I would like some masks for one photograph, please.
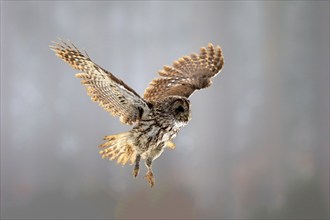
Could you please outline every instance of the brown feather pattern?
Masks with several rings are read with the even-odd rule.
[[[173,95],[189,97],[194,91],[205,88],[211,85],[210,79],[220,72],[224,64],[224,60],[221,48],[218,46],[214,47],[210,42],[206,48],[202,47],[199,55],[195,54],[191,54],[190,56],[185,56],[176,61],[170,66],[164,66],[163,69],[158,72],[161,77],[154,79],[149,85],[144,94],[144,99],[152,103],[157,102],[169,96]]]
[[[76,77],[81,79],[82,84],[86,86],[87,92],[93,101],[98,102],[101,107],[115,116],[119,116],[122,122],[128,124],[132,124],[140,119],[144,111],[149,111],[149,108],[146,102],[131,88],[119,79],[93,62],[89,57],[87,53],[83,54],[73,45],[61,40],[61,43],[54,42],[55,45],[49,47],[56,53],[56,55],[62,59],[75,69],[82,71],[83,73],[76,74]]]
[[[93,62],[85,51],[84,55],[73,44],[61,40],[60,44],[56,42],[51,47],[55,54],[74,68],[83,72],[76,75],[86,87],[88,95],[96,102],[106,110],[115,116],[119,116],[123,123],[130,124],[137,122],[130,131],[114,135],[110,135],[105,137],[106,142],[100,145],[102,158],[107,158],[111,160],[116,159],[118,163],[125,165],[128,161],[132,166],[134,163],[133,176],[138,176],[140,160],[145,158],[145,164],[147,168],[146,178],[151,187],[155,184],[155,180],[152,168],[153,161],[160,156],[166,146],[173,148],[172,139],[176,136],[180,129],[188,123],[191,118],[191,109],[188,97],[196,90],[205,88],[211,85],[211,78],[215,76],[222,69],[224,62],[220,46],[215,47],[211,44],[208,44],[207,48],[201,48],[199,54],[192,54],[189,56],[185,56],[176,61],[170,66],[165,66],[159,73],[160,77],[154,79],[146,90],[144,95],[144,99],[139,96],[135,91],[113,75]]]

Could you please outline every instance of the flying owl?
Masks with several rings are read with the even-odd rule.
[[[152,161],[159,157],[165,148],[168,147],[173,149],[175,146],[172,141],[182,127],[186,125],[191,118],[191,110],[189,97],[194,91],[209,87],[211,84],[211,78],[218,74],[221,70],[224,64],[224,60],[220,46],[214,47],[210,42],[206,48],[202,47],[199,54],[193,54],[181,58],[170,66],[165,66],[158,72],[160,76],[151,81],[144,94],[143,98],[121,80],[92,61],[86,52],[83,53],[77,49],[74,44],[60,40],[60,42],[55,42],[50,47],[55,53],[59,57],[69,64],[73,68],[82,72],[75,75],[81,79],[81,83],[86,87],[88,95],[103,108],[114,116],[118,116],[123,124],[134,125],[130,131],[114,135],[104,136],[105,142],[99,146],[101,157],[116,161],[124,166],[128,161],[132,166],[134,163],[133,176],[138,176],[140,160],[144,158],[147,169],[146,178],[151,187],[154,186],[155,180],[152,168]]]

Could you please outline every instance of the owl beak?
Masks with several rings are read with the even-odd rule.
[[[188,113],[190,114],[185,114],[183,118],[184,118],[184,122],[188,122],[191,118],[191,112]]]
[[[191,120],[192,116],[190,111],[187,121]]]

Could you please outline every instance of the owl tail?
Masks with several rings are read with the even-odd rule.
[[[111,160],[117,159],[117,163],[124,165],[129,161],[130,161],[131,165],[135,162],[136,154],[136,150],[133,148],[131,139],[132,137],[130,132],[124,132],[126,133],[122,133],[115,135],[111,135],[103,137],[106,142],[105,142],[98,147],[103,149],[98,152],[102,155],[102,158],[107,158]]]

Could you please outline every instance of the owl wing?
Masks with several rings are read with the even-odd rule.
[[[214,47],[210,42],[206,48],[202,47],[199,55],[195,54],[191,54],[190,56],[185,56],[174,62],[172,66],[164,66],[163,69],[158,72],[161,77],[154,79],[149,85],[144,94],[144,99],[152,103],[159,101],[166,97],[174,95],[189,97],[194,91],[208,87],[211,85],[211,78],[221,71],[224,64],[224,60],[221,48],[218,46]]]
[[[142,116],[143,112],[149,110],[148,104],[131,88],[122,81],[110,73],[93,62],[89,57],[87,53],[83,54],[71,43],[70,45],[67,43],[61,40],[61,43],[53,42],[55,44],[49,47],[55,52],[55,54],[69,64],[72,67],[83,72],[75,75],[82,80],[82,84],[85,85],[88,94],[94,102],[98,102],[101,107],[115,116],[119,116],[121,121],[126,124],[131,124],[139,120]]]

